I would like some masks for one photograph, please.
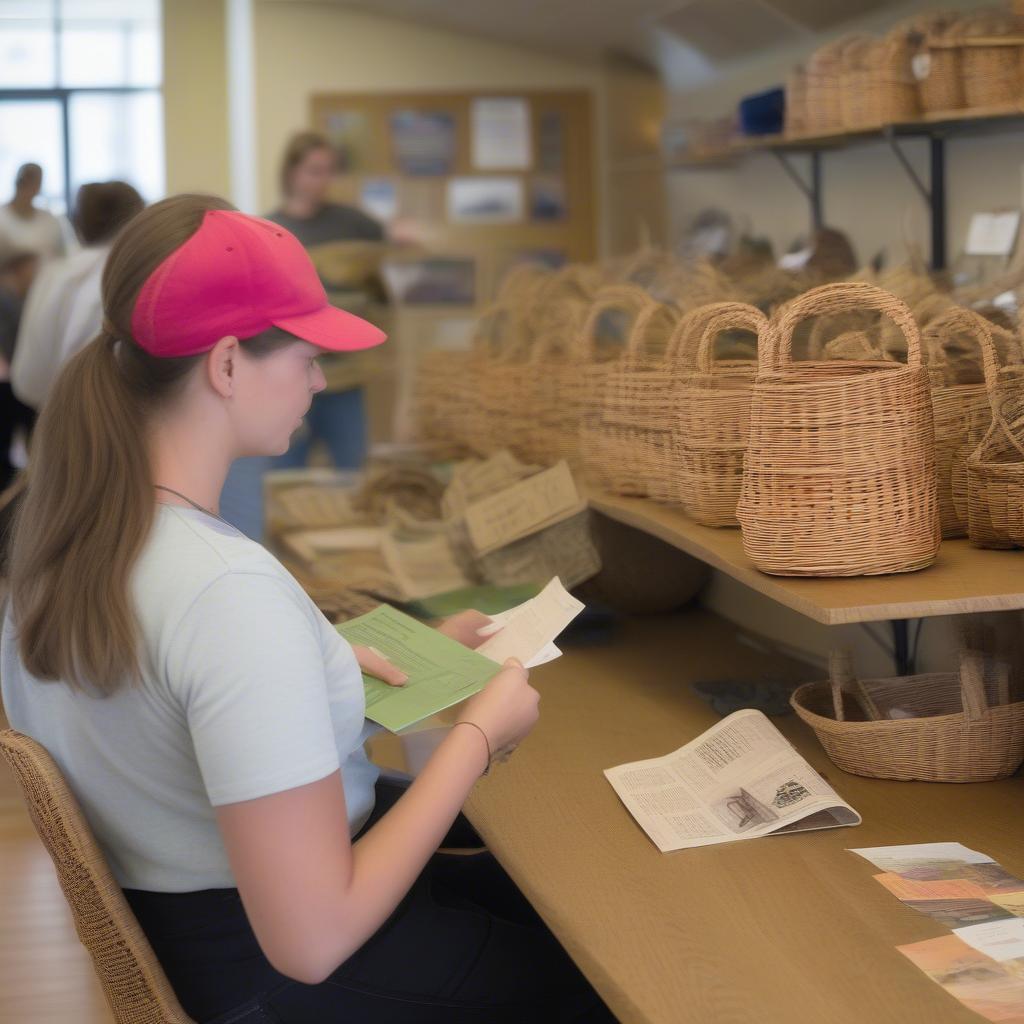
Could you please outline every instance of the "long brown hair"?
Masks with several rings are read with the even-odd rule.
[[[194,234],[208,210],[234,208],[224,200],[213,196],[181,195],[158,202],[133,218],[118,236],[105,265],[102,283],[104,321],[101,333],[66,365],[48,398],[34,434],[25,498],[13,528],[11,555],[11,595],[22,663],[33,676],[108,693],[139,677],[139,632],[130,588],[131,573],[150,533],[155,513],[155,495],[148,446],[149,421],[154,411],[174,399],[202,357],[155,358],[131,339],[132,312],[144,282],[159,265]],[[246,352],[258,356],[280,347],[286,339],[246,342]]]

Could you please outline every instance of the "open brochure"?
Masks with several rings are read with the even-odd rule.
[[[861,818],[803,758],[761,711],[746,709],[731,714],[691,742],[664,757],[631,763],[605,770],[606,777],[632,815],[662,852],[784,833],[861,824]]]

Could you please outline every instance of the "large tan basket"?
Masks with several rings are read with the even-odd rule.
[[[983,346],[985,380],[991,409],[991,423],[982,441],[969,457],[967,464],[968,488],[968,536],[975,547],[1003,549],[1024,547],[1024,365],[1000,367],[991,334],[979,338]]]
[[[979,12],[964,19],[961,24],[960,33],[962,44],[962,69],[965,103],[968,108],[1002,107],[1020,102],[1022,78],[1021,58],[1024,39],[1024,19],[1008,10],[994,8]]]
[[[805,126],[807,134],[826,133],[842,129],[844,125],[843,108],[843,62],[845,51],[863,46],[870,38],[863,34],[855,34],[827,43],[813,53],[807,64]]]
[[[766,316],[755,307],[740,303],[720,303],[700,308],[691,320],[691,331],[695,323],[699,339],[687,369],[681,372],[673,390],[674,401],[671,474],[675,499],[695,522],[714,527],[737,526],[736,511],[742,480],[743,460],[748,438],[751,390],[757,369],[756,360],[716,360],[714,346],[724,332],[739,331],[753,333],[759,340],[769,326]]]
[[[932,564],[940,542],[933,430],[928,373],[922,364],[918,327],[909,308],[893,295],[867,283],[854,282],[820,286],[786,305],[773,318],[759,348],[759,368],[752,395],[750,429],[738,515],[746,554],[759,569],[770,574],[804,576],[852,576],[912,571]],[[794,329],[804,317],[846,312],[856,308],[876,309],[895,321],[907,337],[908,363],[842,360],[794,362],[790,353]]]
[[[950,12],[942,12],[921,18],[911,41],[912,48],[911,65],[917,84],[918,98],[921,110],[925,113],[959,110],[965,105],[960,21],[957,15]]]
[[[840,102],[843,126],[853,130],[912,119],[918,112],[917,89],[912,70],[912,36],[907,28],[899,27],[883,38],[854,37],[843,47],[841,54],[841,85]]]
[[[1024,702],[1009,702],[1008,667],[997,664],[992,685],[985,687],[983,655],[977,652],[963,652],[959,673],[935,673],[881,680],[857,680],[839,678],[833,669],[831,682],[804,684],[793,693],[791,703],[796,712],[815,732],[830,759],[842,770],[858,775],[895,780],[963,783],[988,781],[1012,775],[1024,760]],[[898,708],[898,714],[912,717],[869,719],[885,708]],[[844,720],[851,709],[861,720]]]
[[[808,80],[807,69],[801,65],[797,65],[790,73],[785,84],[785,100],[784,129],[787,136],[799,137],[807,132],[807,102]]]
[[[487,455],[506,447],[521,456],[533,426],[528,410],[524,408],[521,398],[529,389],[533,375],[532,348],[535,342],[524,314],[526,306],[494,305],[482,315],[481,328],[477,335],[475,371],[472,381],[476,394],[475,413],[466,441],[468,447],[477,454]],[[491,327],[484,327],[490,319]]]
[[[535,432],[536,457],[552,462],[563,458],[577,465],[580,461],[584,416],[598,416],[602,407],[604,384],[616,361],[625,354],[635,321],[646,310],[650,310],[658,304],[644,289],[632,284],[615,284],[600,288],[580,327],[576,318],[567,323],[563,334],[543,348],[544,355],[537,363],[536,385],[540,399]]]
[[[965,337],[983,352],[982,336],[990,339],[991,325],[976,313],[955,306],[930,322],[922,335],[932,383],[932,402],[935,433],[937,483],[941,527],[943,539],[967,536],[967,458],[991,422],[989,398],[984,382],[963,382],[975,375],[957,369],[966,363],[956,345]]]
[[[660,472],[670,445],[671,369],[667,364],[669,343],[679,312],[671,305],[651,301],[634,319],[625,355],[609,368],[600,403],[586,408],[582,416],[580,440],[584,471],[591,482],[615,493],[638,496],[652,496],[652,482]]]

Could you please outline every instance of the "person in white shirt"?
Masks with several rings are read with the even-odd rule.
[[[11,368],[11,381],[15,396],[36,411],[41,408],[61,368],[80,349],[99,333],[102,318],[101,281],[104,265],[112,243],[118,232],[144,205],[142,198],[131,185],[118,181],[84,184],[77,193],[73,224],[83,248],[73,254],[45,265],[38,274],[29,293],[22,316]]]
[[[11,200],[0,206],[0,256],[13,251],[27,251],[36,253],[43,262],[64,255],[67,247],[63,228],[60,220],[50,212],[35,205],[35,201],[41,192],[43,177],[42,167],[35,163],[27,163],[18,168],[15,180],[15,193]]]
[[[538,717],[538,698],[523,667],[511,658],[482,692],[470,699],[417,778],[391,807],[377,807],[377,772],[362,749],[369,732],[361,668],[397,686],[406,679],[371,650],[349,646],[275,557],[219,517],[217,503],[229,465],[235,457],[281,454],[325,381],[316,357],[324,351],[355,351],[385,340],[377,327],[331,306],[305,249],[286,229],[211,197],[183,195],[158,202],[135,217],[114,241],[104,274],[102,332],[65,366],[40,417],[10,552],[10,597],[0,637],[0,688],[10,723],[48,748],[76,797],[186,1013],[202,1023],[510,1024],[524,1020],[607,1021],[614,1019],[490,855],[446,857],[437,852],[479,774],[528,735]],[[470,611],[443,624],[446,634],[474,647],[488,618]]]

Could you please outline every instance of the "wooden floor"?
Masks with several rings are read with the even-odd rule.
[[[49,858],[38,839],[25,810],[16,783],[5,765],[0,761],[0,959],[0,1022],[7,1024],[112,1024],[113,1020],[92,969],[91,962],[74,931],[72,920]],[[0,713],[0,728],[7,725]]]

